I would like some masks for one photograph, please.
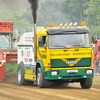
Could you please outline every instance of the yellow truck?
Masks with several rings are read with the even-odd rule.
[[[53,23],[52,25],[51,23],[49,28],[41,28],[37,35],[36,30],[36,25],[34,25],[35,35],[31,36],[32,41],[28,43],[22,44],[18,44],[18,61],[17,80],[18,85],[32,84],[36,81],[39,88],[47,87],[48,86],[48,82],[53,82],[57,84],[61,83],[80,82],[81,87],[84,88],[90,88],[92,84],[92,79],[94,76],[94,70],[92,67],[92,62],[93,64],[92,57],[92,53],[90,36],[89,29],[85,26],[84,25],[83,21],[81,25],[82,26],[77,26],[77,25],[76,21],[75,23],[71,24],[73,23],[58,24],[60,25],[56,27],[53,27]],[[26,39],[31,39],[27,36],[25,41],[29,41]],[[35,54],[35,58],[34,56]]]

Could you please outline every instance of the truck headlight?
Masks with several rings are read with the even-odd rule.
[[[86,74],[93,74],[93,70],[86,70]]]
[[[58,72],[56,71],[51,71],[51,75],[54,76],[58,75]]]

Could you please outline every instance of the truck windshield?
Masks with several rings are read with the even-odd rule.
[[[57,48],[81,48],[90,47],[89,34],[90,33],[84,33],[86,34],[79,33],[81,34],[77,33],[79,34],[66,34],[60,35],[62,34],[58,35],[59,34],[55,35],[49,35],[49,47],[50,49]]]
[[[9,36],[7,35],[0,35],[0,47],[9,47]]]

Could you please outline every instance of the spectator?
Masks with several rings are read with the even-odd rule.
[[[100,57],[99,60],[98,72],[100,75]]]
[[[95,73],[96,75],[98,70],[99,64],[99,58],[98,54],[97,54],[95,62]]]
[[[7,43],[4,39],[4,37],[1,37],[0,43],[0,47],[6,47]]]

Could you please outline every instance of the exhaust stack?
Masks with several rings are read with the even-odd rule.
[[[37,28],[36,24],[37,16],[38,2],[40,0],[28,0],[28,1],[31,5],[32,13],[34,24],[34,58],[36,62],[37,59]]]
[[[35,23],[34,25],[34,56],[35,62],[37,59],[37,27]]]

